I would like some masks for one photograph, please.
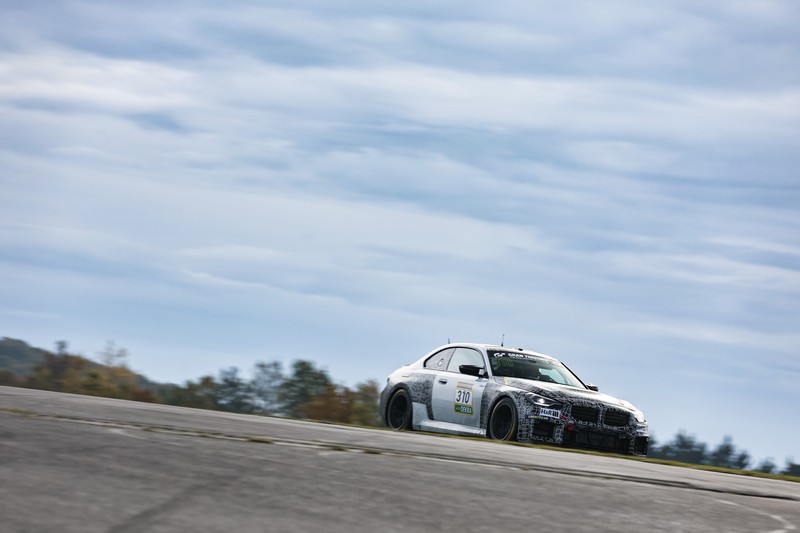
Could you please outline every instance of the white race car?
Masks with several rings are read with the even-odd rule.
[[[468,343],[453,343],[436,349],[414,363],[400,368],[390,375],[380,397],[379,414],[388,427],[395,429],[410,429],[453,434],[588,448],[639,455],[647,455],[649,432],[643,413],[629,403],[599,392],[596,386],[586,384],[557,359],[536,352],[499,346]]]

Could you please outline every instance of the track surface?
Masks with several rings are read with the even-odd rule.
[[[0,529],[4,532],[73,531],[77,532],[200,531],[492,531],[504,530],[595,531],[676,531],[783,532],[800,531],[800,484],[706,472],[625,460],[415,433],[401,433],[214,412],[4,387],[0,387]]]

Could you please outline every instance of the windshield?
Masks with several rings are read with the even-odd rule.
[[[569,369],[559,362],[529,354],[512,352],[489,351],[488,355],[494,376],[526,379],[559,384],[579,388],[586,388],[583,384]]]

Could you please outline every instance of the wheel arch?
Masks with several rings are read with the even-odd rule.
[[[489,427],[492,414],[497,404],[506,399],[510,400],[514,406],[516,413],[516,434],[514,440],[518,440],[520,432],[521,423],[520,406],[516,397],[508,392],[502,392],[489,404],[486,413],[484,421],[483,419],[482,427],[486,432],[487,438],[490,432]]]
[[[401,382],[393,386],[387,393],[385,405],[382,406],[381,415],[387,427],[392,428],[390,421],[390,415],[389,411],[392,405],[393,400],[400,391],[404,392],[408,403],[408,417],[406,425],[406,429],[413,429],[413,401],[410,387],[405,383]]]

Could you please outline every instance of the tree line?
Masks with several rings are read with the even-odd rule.
[[[317,367],[311,360],[296,360],[291,364],[290,371],[285,373],[281,361],[259,362],[255,365],[250,380],[242,377],[237,367],[231,367],[221,370],[218,377],[205,376],[196,381],[187,381],[183,386],[163,385],[160,392],[164,404],[219,410],[238,413],[268,415],[375,426],[379,424],[377,410],[379,389],[376,381],[370,379],[351,388],[334,382],[325,370]]]
[[[0,368],[0,384],[69,393],[98,396],[249,414],[271,415],[373,426],[377,426],[378,383],[373,380],[360,383],[351,388],[334,382],[326,370],[317,367],[312,361],[298,360],[293,362],[287,372],[280,361],[258,362],[253,369],[251,379],[244,378],[236,366],[221,370],[217,376],[209,375],[187,381],[183,385],[155,383],[132,371],[127,364],[127,351],[110,341],[99,354],[99,363],[79,355],[69,354],[66,341],[56,343],[56,352],[38,350],[38,361],[23,373]]]
[[[651,439],[648,457],[686,463],[742,470],[752,470],[772,474],[780,474],[800,477],[800,464],[794,463],[792,458],[788,458],[782,471],[773,460],[769,458],[763,460],[751,468],[752,460],[748,452],[744,450],[737,449],[730,436],[724,437],[722,443],[711,449],[707,444],[699,441],[694,436],[680,430],[670,441],[660,445],[653,439]]]

